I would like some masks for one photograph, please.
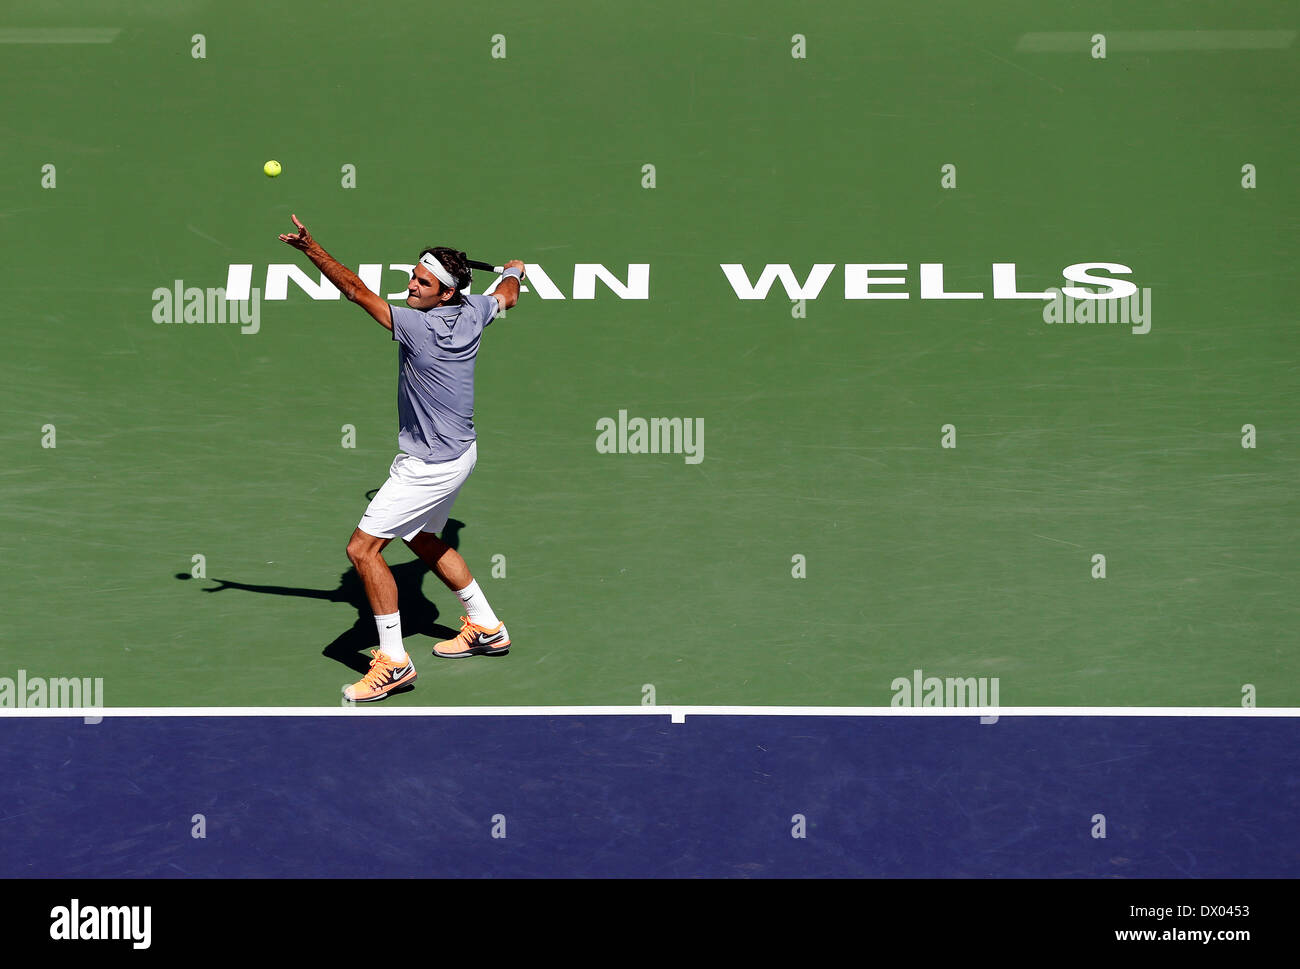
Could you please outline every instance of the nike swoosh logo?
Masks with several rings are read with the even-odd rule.
[[[384,627],[387,629],[395,628],[397,624],[393,624],[391,625]]]

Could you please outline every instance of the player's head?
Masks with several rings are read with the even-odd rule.
[[[445,305],[456,305],[463,301],[462,292],[471,282],[471,271],[467,264],[465,253],[446,247],[428,247],[421,252],[419,260],[412,270],[412,278],[408,285],[408,307],[425,310]]]

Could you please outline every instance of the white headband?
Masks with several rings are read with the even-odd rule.
[[[458,282],[431,253],[426,253],[420,257],[420,264],[427,268],[446,286],[453,289],[459,288]]]

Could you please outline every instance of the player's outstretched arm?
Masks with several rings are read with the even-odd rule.
[[[498,303],[500,312],[505,312],[517,303],[521,281],[511,276],[503,279],[499,285],[494,289],[492,294]],[[521,260],[512,260],[504,265],[503,270],[516,266],[522,274],[526,275],[526,266]]]
[[[317,243],[303,224],[293,214],[292,219],[299,231],[294,234],[279,234],[279,240],[303,252],[342,293],[347,299],[360,305],[378,322],[391,331],[392,327],[391,307],[383,298],[369,289],[356,274],[333,258]]]

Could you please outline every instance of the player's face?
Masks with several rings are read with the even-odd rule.
[[[408,288],[407,305],[414,309],[427,310],[442,304],[454,296],[455,290],[445,288],[437,278],[423,265],[416,264],[413,268]]]

